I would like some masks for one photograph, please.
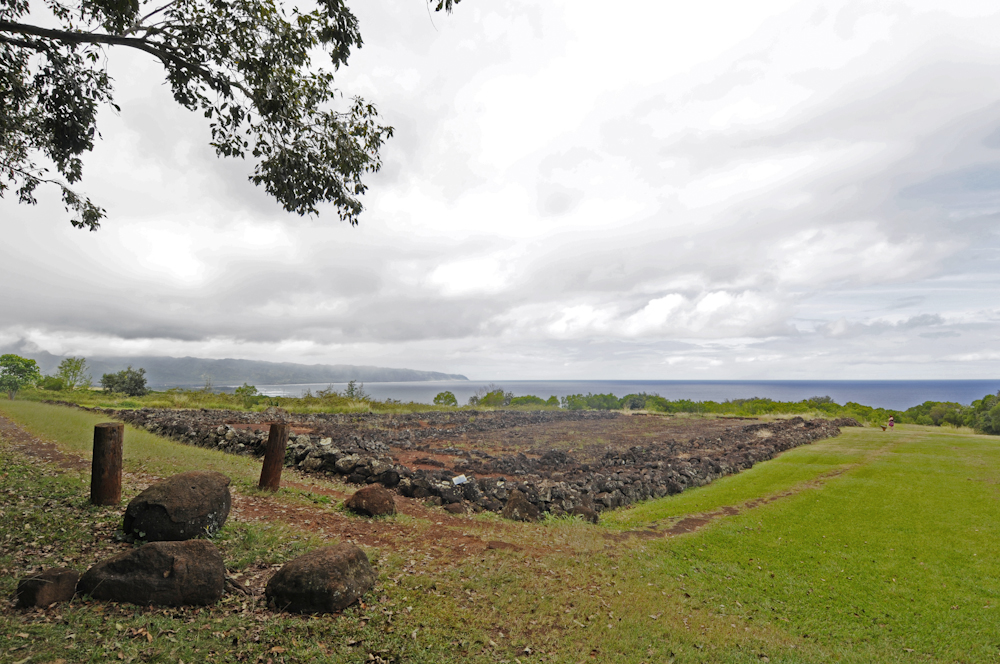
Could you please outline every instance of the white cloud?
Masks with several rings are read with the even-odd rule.
[[[28,338],[52,352],[236,356],[292,361],[373,363],[509,378],[979,377],[996,375],[1000,204],[1000,49],[1000,10],[993,2],[895,1],[875,5],[836,0],[624,4],[508,0],[428,18],[423,4],[371,3],[357,6],[366,45],[337,77],[345,92],[364,94],[396,128],[382,172],[372,178],[360,227],[342,225],[329,210],[319,220],[291,217],[245,180],[251,165],[215,158],[204,119],[176,107],[160,82],[157,63],[141,55],[115,54],[110,60],[123,113],[102,115],[103,140],[86,162],[84,188],[110,210],[99,233],[73,231],[57,204],[47,199],[36,209],[0,202],[0,276],[4,283],[0,341]]]

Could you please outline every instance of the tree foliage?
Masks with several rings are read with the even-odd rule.
[[[446,406],[457,406],[458,402],[453,392],[449,391],[444,391],[439,393],[434,397],[433,402],[435,405]]]
[[[12,189],[21,203],[36,204],[35,190],[44,182],[58,186],[74,226],[96,230],[106,211],[72,188],[83,176],[82,155],[94,148],[98,110],[107,103],[114,107],[112,79],[106,70],[105,50],[115,47],[144,52],[160,61],[175,101],[189,110],[201,112],[210,121],[211,143],[219,157],[252,158],[255,164],[250,180],[263,188],[289,212],[317,215],[320,203],[333,203],[341,219],[355,225],[362,208],[359,197],[366,189],[362,176],[380,170],[379,148],[393,133],[392,127],[380,125],[375,107],[357,96],[348,101],[335,86],[334,74],[363,43],[356,18],[342,0],[318,0],[310,12],[284,6],[280,0],[79,0],[0,0],[0,197]],[[434,9],[450,11],[459,0],[440,0]],[[325,51],[329,58],[326,69],[315,61],[318,51]],[[56,170],[40,163],[40,156]]]
[[[14,354],[0,355],[0,390],[8,394],[9,399],[13,400],[21,389],[34,384],[42,379],[42,375],[35,360],[24,358]]]
[[[235,388],[234,392],[234,396],[241,400],[244,406],[248,408],[257,403],[260,396],[262,396],[256,386],[250,385],[248,383],[244,382],[242,386]]]
[[[65,389],[89,388],[92,383],[92,378],[88,371],[87,363],[85,357],[67,357],[61,361],[56,370],[56,377],[62,381]]]
[[[107,373],[103,375],[100,382],[102,386],[106,391],[124,394],[128,396],[144,396],[149,392],[146,381],[144,368],[134,369],[130,364],[127,368],[116,373]]]

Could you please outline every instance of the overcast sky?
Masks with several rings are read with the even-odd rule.
[[[573,0],[464,0],[453,15],[430,14],[422,0],[352,2],[366,43],[340,74],[341,90],[373,101],[397,133],[384,150],[385,167],[370,183],[359,227],[341,224],[331,208],[315,219],[288,215],[246,180],[252,164],[216,158],[209,145],[208,120],[174,105],[155,62],[142,53],[113,52],[108,63],[122,111],[101,115],[102,140],[86,161],[83,188],[109,215],[97,233],[73,229],[53,190],[34,208],[0,200],[1,346],[23,339],[56,354],[110,355],[152,354],[391,366],[461,373],[475,379],[785,379],[996,378],[1000,373],[1000,7],[996,0],[604,2]]]

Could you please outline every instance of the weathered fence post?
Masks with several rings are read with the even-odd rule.
[[[285,455],[288,438],[288,426],[284,423],[271,423],[265,451],[259,485],[260,489],[275,491],[279,489],[282,469],[284,465]]]
[[[124,423],[98,423],[94,430],[91,488],[91,503],[95,505],[118,505],[121,499]]]

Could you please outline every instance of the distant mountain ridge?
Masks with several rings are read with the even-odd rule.
[[[139,356],[135,357],[87,357],[87,364],[96,386],[103,374],[120,371],[128,366],[145,369],[148,383],[151,387],[203,386],[209,379],[214,386],[237,385],[245,383],[256,385],[281,385],[303,383],[342,383],[354,380],[361,382],[400,382],[454,380],[469,380],[463,375],[398,368],[390,368],[371,366],[282,363],[239,359],[210,359],[190,357],[179,358],[163,356]],[[0,351],[13,353],[36,360],[44,374],[53,373],[63,357],[44,351],[30,351],[14,348]]]

